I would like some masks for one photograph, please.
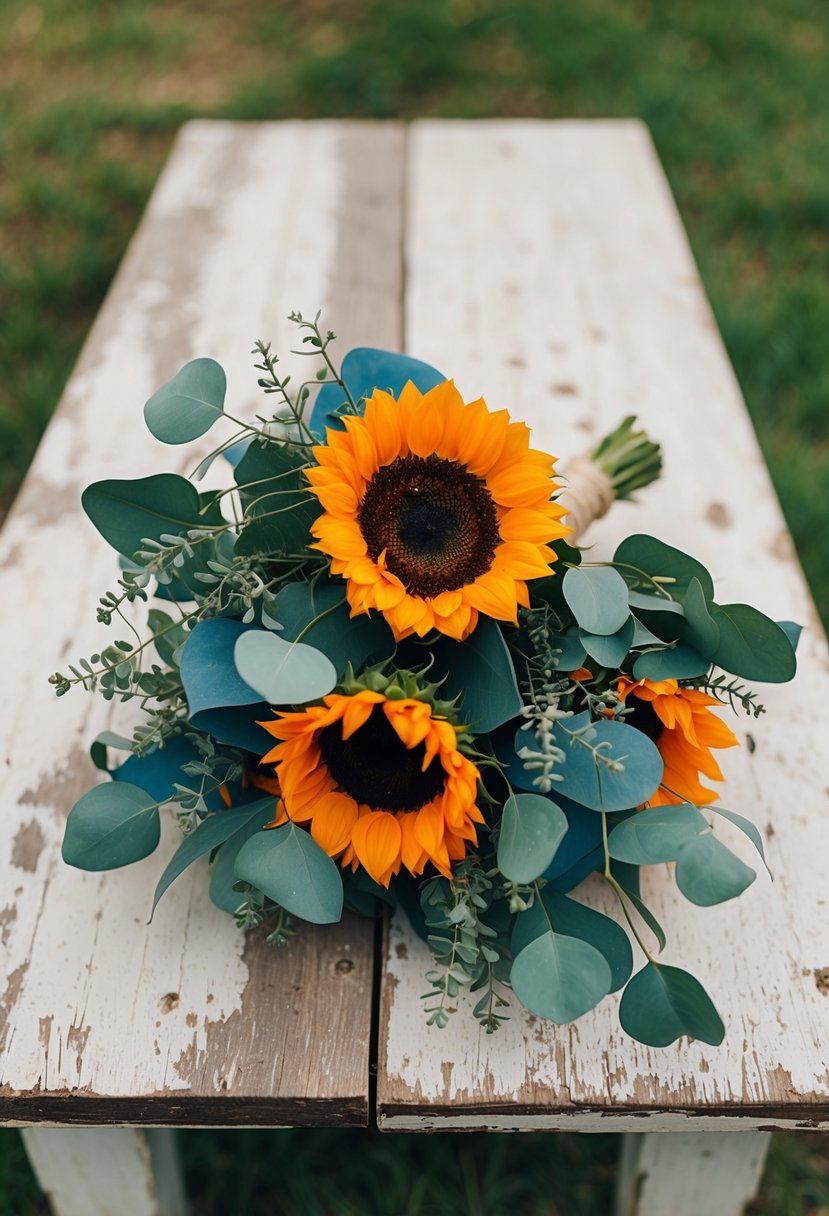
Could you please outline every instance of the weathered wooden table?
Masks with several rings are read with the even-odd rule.
[[[349,123],[187,124],[176,146],[0,541],[5,636],[2,741],[4,829],[0,843],[0,925],[4,963],[0,1003],[0,1121],[22,1128],[34,1167],[60,1216],[147,1216],[184,1211],[169,1132],[142,1133],[139,1126],[365,1125],[371,1117],[371,1045],[377,1041],[376,1117],[382,1129],[556,1129],[628,1132],[620,1175],[619,1212],[627,1216],[735,1215],[756,1186],[771,1129],[829,1130],[829,955],[827,814],[828,739],[814,727],[829,697],[827,648],[648,132],[637,122],[500,122],[367,125]],[[644,1048],[620,1033],[612,998],[569,1028],[516,1013],[497,1036],[480,1036],[461,1012],[444,1032],[426,1029],[420,1004],[425,949],[399,920],[376,957],[373,925],[350,919],[331,929],[308,929],[287,952],[273,952],[210,905],[201,872],[179,879],[147,926],[149,894],[175,840],[172,826],[159,854],[117,874],[82,874],[61,865],[62,818],[93,778],[87,743],[107,722],[107,706],[79,693],[55,702],[44,676],[96,645],[93,604],[114,578],[111,556],[80,512],[79,491],[93,478],[143,475],[181,459],[148,437],[139,412],[144,399],[188,358],[210,354],[226,365],[237,411],[258,404],[249,350],[258,336],[289,346],[288,311],[320,308],[340,336],[340,354],[358,343],[408,350],[454,376],[462,388],[532,424],[539,447],[569,456],[631,410],[665,443],[666,477],[635,506],[620,505],[589,539],[601,548],[630,530],[650,530],[697,553],[720,577],[723,591],[806,625],[797,682],[773,691],[767,717],[740,725],[756,744],[726,755],[729,805],[751,816],[765,833],[775,884],[763,876],[735,903],[705,911],[684,902],[658,868],[647,877],[647,892],[681,959],[711,990],[727,1024],[722,1048],[687,1042],[662,1050]]]

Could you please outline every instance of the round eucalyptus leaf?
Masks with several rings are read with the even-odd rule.
[[[610,967],[605,957],[596,947],[581,939],[548,930],[530,943],[515,957],[511,973],[511,983],[517,997],[525,1007],[542,1018],[561,1024],[573,1021],[594,1007],[611,991],[612,979]]]
[[[721,1019],[702,985],[690,974],[678,968],[656,963],[649,963],[632,977],[623,993],[619,1008],[619,1017],[623,1029],[636,1040],[652,1047],[668,1046],[683,1035],[716,1046],[721,1043],[725,1032]]]
[[[207,817],[191,832],[185,836],[163,872],[157,884],[152,904],[151,919],[159,900],[173,882],[195,861],[216,849],[242,828],[253,822],[261,826],[275,815],[275,797],[260,799],[237,808],[225,808]]]
[[[343,585],[329,584],[319,581],[313,583],[296,582],[285,585],[278,593],[274,613],[285,641],[299,640],[328,656],[336,669],[339,677],[343,677],[349,662],[356,672],[370,661],[378,661],[391,656],[395,647],[393,634],[380,613],[351,617]]]
[[[568,569],[562,583],[564,597],[579,626],[589,634],[611,635],[621,629],[630,616],[627,587],[619,572],[610,567],[582,567],[575,569]]]
[[[83,870],[98,871],[118,868],[140,860],[154,851],[160,840],[160,823],[157,801],[142,788],[123,782],[112,782],[94,787],[81,797],[70,810],[66,823],[61,854],[65,863]]]
[[[169,381],[158,390],[145,404],[144,415],[147,427],[156,438],[167,444],[179,444],[192,441],[204,434],[223,413],[226,390],[226,374],[218,363],[208,358],[199,358],[189,362]]]
[[[268,820],[273,818],[275,799],[271,798],[267,804],[261,811],[246,818],[219,848],[215,858],[211,861],[210,872],[209,897],[212,903],[226,913],[233,915],[243,902],[244,896],[233,887],[237,880],[235,874],[235,866],[238,853],[247,840],[261,832]]]
[[[144,538],[157,540],[164,534],[183,535],[190,529],[224,522],[217,504],[208,505],[190,481],[176,474],[163,473],[137,479],[113,479],[92,483],[82,493],[82,506],[91,521],[106,541],[121,554],[130,559],[141,548]]]
[[[430,365],[406,355],[372,348],[361,347],[350,350],[343,359],[340,374],[355,402],[372,394],[375,388],[389,392],[397,399],[407,380],[412,382],[423,393],[443,382],[447,378]],[[315,435],[323,436],[326,428],[343,429],[342,419],[335,412],[347,399],[339,384],[329,382],[320,389],[311,415],[310,428]]]
[[[714,654],[719,643],[719,627],[710,613],[704,592],[699,580],[695,577],[690,580],[684,601],[685,623],[684,640],[709,660]]]
[[[714,594],[713,581],[709,572],[701,563],[682,551],[646,534],[636,534],[625,539],[619,546],[614,555],[614,562],[626,568],[625,573],[632,579],[636,578],[636,572],[641,571],[652,578],[671,580],[660,585],[674,598],[683,601],[692,579],[697,578],[706,597],[710,600]],[[647,580],[642,580],[642,592],[649,593]]]
[[[751,606],[742,604],[713,605],[712,612],[719,629],[719,642],[711,660],[726,672],[745,679],[774,683],[788,682],[796,672],[797,663],[792,643],[782,627]]]
[[[690,678],[703,675],[709,670],[711,662],[690,646],[679,644],[643,653],[636,660],[633,666],[633,675],[636,680],[645,678],[655,681]]]
[[[289,642],[273,632],[253,629],[239,636],[234,647],[234,661],[240,677],[271,705],[300,704],[318,699],[330,692],[337,683],[337,671],[329,658],[320,651],[302,642]]]
[[[633,955],[630,940],[626,932],[617,921],[561,893],[544,890],[542,896],[557,933],[586,941],[600,951],[605,958],[611,970],[611,992],[616,991],[627,983],[633,968]]]
[[[589,713],[586,711],[554,724],[553,741],[562,750],[564,759],[553,768],[560,778],[555,789],[572,801],[595,811],[618,811],[631,809],[647,801],[657,788],[663,776],[663,760],[654,743],[642,732],[621,722],[604,720],[590,724]],[[538,750],[531,732],[519,730],[515,739],[516,752],[527,747],[532,754]],[[531,783],[533,770],[525,768],[526,779]],[[620,765],[619,771],[614,771],[612,765]]]
[[[689,839],[678,852],[675,876],[677,887],[690,902],[700,906],[711,906],[736,897],[752,884],[757,874],[709,832]]]
[[[706,819],[695,806],[686,803],[678,805],[662,805],[639,811],[613,828],[608,837],[608,850],[612,858],[635,865],[656,864],[675,860],[686,843],[706,830],[708,826]]]
[[[442,694],[449,698],[459,696],[463,721],[478,733],[488,733],[519,715],[523,702],[519,691],[512,659],[499,625],[492,618],[482,617],[474,631],[463,643],[442,639],[435,648],[435,664],[446,671]]]
[[[540,877],[550,864],[569,827],[564,812],[550,799],[538,794],[526,793],[510,796],[504,805],[499,837],[497,856],[498,867],[505,878],[517,883],[529,883]]]
[[[587,653],[600,665],[609,669],[621,668],[633,643],[635,630],[634,618],[630,615],[623,626],[613,634],[607,635],[589,633],[583,629],[579,629],[579,638]]]
[[[338,867],[307,832],[291,823],[282,827],[256,833],[244,843],[237,854],[234,868],[235,878],[251,884],[291,914],[312,923],[324,924],[339,921],[343,903],[343,887]]]

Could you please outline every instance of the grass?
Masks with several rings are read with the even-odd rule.
[[[191,116],[274,118],[293,116],[640,116],[648,122],[669,177],[819,608],[829,621],[829,362],[824,355],[829,318],[829,116],[825,82],[829,13],[821,0],[603,0],[408,0],[307,0],[300,6],[216,0],[4,0],[0,8],[0,163],[12,168],[0,178],[0,508],[13,497],[181,121]],[[605,1213],[615,1145],[605,1137],[411,1137],[185,1132],[183,1142],[197,1212],[373,1213]],[[827,1155],[816,1139],[778,1137],[755,1216],[828,1216]],[[0,1133],[0,1216],[43,1212],[15,1133]]]

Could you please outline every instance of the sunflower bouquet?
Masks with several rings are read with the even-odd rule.
[[[183,838],[159,878],[152,907],[188,865],[208,857],[210,898],[244,929],[264,928],[269,943],[284,947],[302,922],[337,922],[345,909],[372,917],[387,904],[402,909],[433,951],[425,1007],[429,1024],[445,1025],[464,988],[476,993],[473,1015],[489,1033],[507,1017],[508,991],[541,1018],[568,1023],[623,987],[619,1020],[632,1037],[659,1047],[684,1034],[717,1044],[725,1032],[711,1000],[694,976],[653,956],[666,936],[639,891],[640,868],[669,861],[681,894],[700,906],[736,897],[756,875],[710,831],[713,816],[727,817],[763,852],[762,838],[750,820],[714,804],[722,774],[713,753],[738,743],[718,710],[763,711],[745,680],[783,682],[794,676],[798,629],[741,604],[716,604],[712,577],[697,560],[649,535],[630,536],[604,561],[574,544],[590,521],[659,476],[660,449],[629,420],[557,476],[552,457],[531,447],[528,427],[480,400],[465,402],[450,379],[415,359],[368,349],[351,351],[337,370],[320,324],[292,313],[305,353],[320,361],[315,375],[294,390],[267,343],[256,346],[258,383],[278,408],[248,424],[225,411],[226,375],[212,359],[191,361],[145,404],[145,421],[156,438],[173,445],[197,440],[219,421],[232,430],[187,479],[170,473],[94,483],[83,494],[85,513],[122,558],[118,586],[99,600],[98,621],[136,639],[112,642],[50,681],[61,696],[77,685],[140,708],[130,738],[107,730],[91,746],[93,761],[113,779],[89,790],[68,814],[63,849],[65,862],[86,870],[114,869],[146,857],[159,845],[161,808],[175,811]],[[608,916],[580,900],[578,886],[594,870],[606,884],[620,916]],[[233,485],[206,492],[197,486],[220,455],[233,469]],[[632,940],[645,960],[635,972]]]

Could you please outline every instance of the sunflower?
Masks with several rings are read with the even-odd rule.
[[[623,676],[618,684],[618,695],[623,702],[632,694],[635,703],[626,721],[654,740],[664,762],[663,782],[647,802],[649,806],[687,802],[703,806],[717,798],[717,793],[701,785],[700,774],[715,781],[723,781],[723,775],[711,752],[711,748],[724,748],[738,745],[737,736],[708,708],[720,702],[698,690],[681,687],[675,679],[652,681],[645,679],[635,681]]]
[[[354,616],[376,608],[384,614],[398,640],[435,629],[460,641],[473,631],[480,613],[516,624],[518,605],[530,606],[525,580],[546,576],[556,555],[548,544],[571,530],[560,521],[566,509],[551,501],[553,459],[529,446],[529,428],[511,421],[506,410],[491,413],[482,399],[465,404],[452,381],[446,381],[423,394],[409,381],[396,401],[390,394],[375,389],[362,416],[344,417],[345,431],[327,430],[327,444],[312,449],[318,465],[307,470],[308,479],[324,510],[313,526],[315,547],[331,557],[331,571],[347,579],[347,596]]]
[[[261,762],[276,764],[284,812],[292,821],[310,825],[311,835],[328,854],[355,869],[361,864],[375,881],[385,887],[402,866],[418,876],[429,861],[448,878],[452,863],[465,857],[467,842],[476,843],[476,824],[484,822],[476,800],[478,769],[458,748],[458,731],[447,719],[436,716],[430,703],[409,697],[391,699],[376,690],[364,689],[350,695],[333,692],[322,703],[299,712],[279,712],[278,719],[261,725],[281,741]]]

